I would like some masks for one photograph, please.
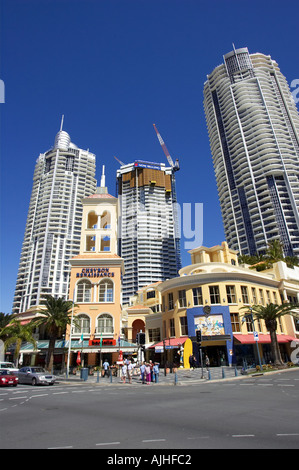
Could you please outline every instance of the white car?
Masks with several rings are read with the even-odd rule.
[[[17,373],[19,370],[19,369],[15,367],[15,366],[12,362],[8,362],[0,361],[0,370],[7,370],[11,372]]]

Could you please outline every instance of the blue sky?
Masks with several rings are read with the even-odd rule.
[[[210,247],[225,240],[203,108],[203,85],[207,75],[222,62],[222,55],[232,50],[232,45],[249,48],[250,53],[261,52],[269,55],[276,60],[289,83],[299,78],[298,61],[298,2],[292,1],[202,0],[1,0],[0,78],[5,82],[5,103],[0,104],[1,168],[1,275],[0,279],[1,297],[0,310],[8,314],[11,310],[32,185],[34,167],[37,156],[52,147],[64,113],[64,128],[70,135],[73,142],[81,148],[89,148],[97,157],[97,178],[99,183],[102,165],[106,166],[106,180],[111,194],[115,195],[115,177],[118,166],[114,155],[124,162],[140,159],[167,162],[152,125],[156,124],[173,158],[179,158],[181,168],[177,174],[177,190],[179,203],[203,203],[203,244]],[[190,264],[190,256],[182,245],[182,265]]]

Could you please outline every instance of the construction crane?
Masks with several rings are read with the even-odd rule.
[[[126,164],[121,161],[115,156],[114,157],[121,165],[125,165]]]
[[[177,158],[175,164],[174,164],[172,159],[164,142],[154,123],[153,125],[155,130],[160,144],[161,145],[165,155],[172,170],[171,173],[171,179],[172,197],[174,220],[175,244],[176,253],[176,257],[177,271],[181,268],[181,261],[180,240],[180,236],[178,210],[177,204],[176,185],[174,172],[180,170],[179,161]]]
[[[161,146],[167,159],[169,164],[173,170],[174,171],[180,170],[179,169],[179,161],[177,158],[175,164],[173,162],[172,157],[171,157],[167,148],[155,124],[153,124],[153,126],[157,134],[158,139]]]

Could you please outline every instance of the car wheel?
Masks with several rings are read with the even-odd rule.
[[[37,382],[36,378],[33,378],[32,380],[32,384],[33,386],[37,385]]]

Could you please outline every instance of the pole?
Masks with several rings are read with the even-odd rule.
[[[202,350],[201,345],[200,347],[200,356],[201,364],[202,374],[201,378],[203,379],[204,378],[203,365]]]
[[[68,350],[67,368],[66,374],[66,378],[68,378],[69,374],[70,357],[71,343],[72,334],[73,324],[74,307],[75,297],[75,287],[73,291],[72,308],[71,322],[70,329],[69,341]]]
[[[260,369],[261,371],[262,369],[261,360],[259,351],[258,340],[255,339],[256,346],[258,358]],[[251,312],[250,314],[253,327],[253,333],[257,333],[255,329],[254,321],[252,311],[252,307],[250,307],[250,312]]]

